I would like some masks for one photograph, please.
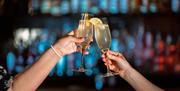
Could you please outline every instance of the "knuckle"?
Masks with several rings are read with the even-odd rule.
[[[72,36],[68,36],[67,38],[72,39]]]

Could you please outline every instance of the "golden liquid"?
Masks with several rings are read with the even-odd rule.
[[[104,50],[109,49],[109,48],[111,44],[111,37],[110,30],[108,24],[100,24],[102,25],[97,25],[95,28],[95,38],[98,45],[101,50]]]
[[[80,21],[77,32],[76,32],[75,36],[78,38],[85,38],[85,41],[80,44],[82,47],[82,49],[85,49],[90,43],[92,39],[93,33],[93,27],[91,23],[90,24],[89,20],[80,20]]]

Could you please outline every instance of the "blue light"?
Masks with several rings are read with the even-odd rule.
[[[48,5],[49,7],[48,3],[50,3],[46,0],[43,0],[42,3],[41,8],[41,12],[44,13],[48,13],[49,11],[50,6],[49,8]]]
[[[81,0],[80,5],[81,3],[80,12],[87,12],[88,10],[88,0]]]
[[[151,3],[150,6],[150,11],[153,13],[157,12],[157,7],[155,3]]]
[[[119,40],[115,38],[112,38],[111,49],[113,51],[119,51]]]
[[[38,47],[38,52],[41,54],[46,50],[49,45],[48,41],[44,40],[43,40],[39,42]]]
[[[69,13],[69,2],[66,0],[65,0],[61,2],[60,11],[61,14],[65,14]]]
[[[144,6],[140,6],[140,11],[143,13],[147,13],[147,7],[143,5]]]
[[[108,78],[108,82],[110,86],[114,86],[116,84],[116,80],[114,76]]]
[[[16,72],[19,73],[23,71],[24,67],[19,65],[15,67]]]
[[[67,76],[73,76],[73,70],[71,69],[74,69],[74,63],[75,55],[73,54],[71,54],[67,56],[66,63],[66,72]]]
[[[43,43],[41,41],[38,45],[38,51],[40,54],[44,52],[45,51],[45,47]]]
[[[96,81],[95,86],[96,84],[96,89],[101,90],[103,86],[103,83],[100,81]]]
[[[133,37],[129,36],[128,35],[126,39],[128,40],[126,41],[128,46],[127,48],[130,49],[130,50],[135,48],[135,42]]]
[[[136,57],[134,63],[136,64],[134,65],[138,67],[142,65],[142,60],[140,58]]]
[[[55,69],[57,67],[54,67],[49,74],[50,77],[54,75]]]
[[[172,1],[171,4],[172,11],[176,13],[177,11],[178,13],[179,7],[179,0],[170,0]]]
[[[119,31],[115,29],[115,30],[112,31],[112,36],[117,38],[118,36],[119,38],[120,32],[121,31]],[[121,25],[118,26],[122,26],[121,22],[117,22]]]
[[[95,78],[95,86],[97,90],[101,90],[103,86],[103,78],[101,76],[97,75]]]
[[[75,53],[75,61],[74,59],[75,64],[75,68],[79,68],[81,64],[81,53]]]
[[[32,65],[34,60],[35,59],[31,56],[29,56],[27,60],[27,64],[30,65]]]
[[[87,55],[87,57],[86,55],[84,59],[85,63],[85,67],[88,68],[92,68],[94,65],[94,61],[93,56],[89,55]]]
[[[66,72],[67,76],[73,76],[73,70],[72,69],[68,69]]]
[[[58,6],[52,6],[50,10],[50,13],[53,15],[59,14],[60,12],[60,10]]]
[[[84,73],[88,76],[91,76],[93,73],[92,69],[86,68],[88,70]]]
[[[73,13],[77,13],[78,12],[79,0],[71,0],[71,4],[72,10]]]
[[[143,23],[141,23],[138,25],[139,27],[137,35],[137,41],[136,39],[137,43],[135,44],[137,44],[137,48],[140,49],[144,48],[143,47],[142,41],[143,39],[144,31],[144,27]]]
[[[64,22],[63,27],[63,34],[66,34],[72,30],[72,25],[67,21],[69,20],[64,20],[67,22]]]
[[[92,57],[92,60],[94,60],[94,65],[97,63],[98,60],[101,57],[101,52],[100,49],[98,48],[98,45],[95,43],[95,41],[91,45],[88,51],[89,51],[89,54],[88,55],[90,55]],[[95,40],[95,39],[94,39]]]
[[[145,49],[143,55],[144,53],[143,57],[144,56],[145,59],[149,59],[151,55],[150,52],[152,51],[148,48]]]
[[[17,59],[17,64],[18,64],[22,65],[24,61],[24,59],[22,55],[19,55]]]
[[[16,60],[14,53],[10,52],[8,52],[6,59],[8,71],[10,74],[13,70],[15,65],[15,58]]]
[[[100,74],[100,72],[98,68],[93,68],[93,72],[95,73],[92,74],[96,75]]]
[[[99,1],[99,7],[104,10],[105,10],[109,7],[108,6],[107,0],[103,0]]]
[[[96,14],[100,12],[98,7],[97,6],[93,6],[92,8],[91,6],[90,12],[94,14]]]
[[[127,13],[128,9],[128,7],[127,0],[120,0],[120,12],[124,14]]]
[[[110,13],[117,13],[118,11],[117,0],[110,0],[110,2],[109,7],[110,5],[109,9]]]
[[[38,52],[36,51],[38,51],[36,47],[33,46],[37,46],[36,43],[37,45],[37,40],[36,42],[32,44],[33,45],[29,47],[29,52],[33,54],[37,55]]]
[[[56,65],[57,71],[56,69],[56,74],[59,76],[63,76],[63,73],[65,65],[65,57],[67,56],[65,56],[61,58]]]
[[[150,47],[152,44],[152,37],[150,32],[146,32],[146,43],[147,47]]]
[[[39,6],[38,0],[32,0],[32,6],[33,10],[38,10]]]

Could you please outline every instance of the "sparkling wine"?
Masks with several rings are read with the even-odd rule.
[[[82,47],[82,49],[86,49],[86,48],[90,43],[92,41],[93,33],[93,27],[91,23],[90,24],[89,20],[80,20],[79,26],[77,31],[75,35],[77,38],[83,38],[86,40],[79,45]]]
[[[91,15],[87,14],[89,13],[85,13],[83,14],[82,15],[80,22],[79,20],[79,25],[77,31],[75,33],[75,37],[78,38],[83,38],[85,39],[84,42],[80,43],[82,44],[77,44],[77,47],[81,48],[82,52],[81,60],[81,64],[79,68],[80,69],[74,69],[74,71],[79,72],[84,72],[88,71],[84,68],[84,63],[83,58],[86,51],[86,49],[90,44],[90,43],[93,38],[93,26],[91,22],[90,21]]]
[[[96,41],[98,45],[101,50],[105,50],[109,49],[111,42],[111,36],[108,24],[99,24],[99,25],[95,27],[95,35]]]

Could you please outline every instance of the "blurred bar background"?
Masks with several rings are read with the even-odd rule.
[[[0,41],[1,45],[0,54],[1,52],[0,61],[0,65],[4,66],[8,70],[9,74],[15,75],[34,63],[46,49],[58,39],[67,33],[77,28],[81,13],[88,12],[94,15],[94,17],[107,17],[109,22],[112,38],[111,50],[123,53],[131,65],[141,73],[149,80],[155,84],[165,89],[174,91],[179,89],[180,83],[180,0],[0,0]],[[85,67],[91,71],[84,73],[76,73],[71,70],[74,68],[78,68],[80,65],[80,53],[76,53],[63,57],[49,75],[49,76],[44,82],[39,89],[39,91],[57,91],[59,90],[64,91],[85,90],[89,91],[100,90],[114,90],[112,91],[121,90],[133,90],[128,83],[119,77],[112,77],[101,79],[99,75],[106,72],[106,68],[101,59],[101,54],[94,40],[89,50],[90,54],[85,56]]]

